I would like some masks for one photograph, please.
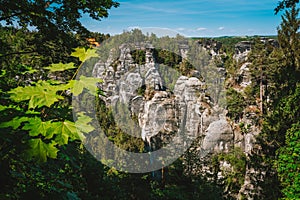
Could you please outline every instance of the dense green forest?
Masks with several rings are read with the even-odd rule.
[[[300,39],[300,26],[298,1],[281,1],[275,9],[276,13],[282,12],[282,21],[278,28],[278,34],[275,38],[280,46],[275,47],[261,40],[259,36],[243,38],[237,37],[211,38],[193,38],[200,43],[210,40],[222,43],[220,59],[215,61],[217,66],[225,68],[226,72],[225,83],[228,117],[233,123],[238,123],[242,133],[246,134],[249,128],[246,124],[240,123],[246,106],[258,104],[255,120],[260,132],[256,139],[260,149],[247,157],[240,148],[233,148],[230,152],[217,154],[212,159],[212,166],[218,169],[217,162],[226,161],[231,164],[234,173],[229,174],[221,185],[215,179],[198,174],[189,173],[184,163],[196,161],[189,151],[170,165],[158,171],[145,173],[128,173],[106,166],[92,156],[82,143],[86,135],[94,131],[92,119],[86,112],[79,113],[75,123],[72,111],[72,98],[79,96],[86,90],[96,91],[97,111],[101,126],[105,128],[105,134],[117,145],[124,149],[134,152],[145,152],[145,142],[139,138],[129,137],[117,126],[112,112],[99,97],[104,93],[95,86],[101,79],[83,76],[75,78],[80,68],[87,62],[94,63],[99,55],[99,49],[93,47],[86,39],[93,38],[100,43],[108,39],[109,35],[89,32],[79,21],[81,12],[88,13],[90,17],[99,20],[104,17],[108,17],[108,10],[114,7],[118,7],[119,3],[111,1],[68,1],[25,1],[19,2],[1,1],[0,21],[5,23],[0,25],[0,186],[0,199],[163,199],[233,199],[228,193],[237,193],[245,180],[246,166],[264,174],[263,180],[257,180],[257,195],[253,199],[300,199]],[[251,84],[240,93],[238,86],[241,81],[238,72],[240,63],[233,58],[236,43],[249,39],[253,45],[249,55]],[[153,50],[158,63],[172,67],[185,76],[193,76],[193,66],[181,57],[162,48]],[[168,37],[158,39],[155,35],[146,36],[137,30],[132,30],[134,37],[147,37],[152,43],[159,42],[167,45],[172,40]],[[144,49],[131,52],[135,63],[142,65],[146,62]],[[138,88],[139,95],[154,96],[145,88]],[[173,80],[167,75],[172,72],[164,69],[164,77]],[[199,61],[209,68],[208,60],[204,59]],[[168,89],[172,90],[175,83],[169,81]],[[51,4],[56,5],[55,9],[48,9]],[[267,88],[267,92],[262,93],[262,88]],[[130,37],[130,33],[124,33],[125,37]],[[174,40],[181,40],[180,35]],[[171,76],[179,77],[176,73]]]

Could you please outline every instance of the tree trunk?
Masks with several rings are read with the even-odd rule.
[[[260,110],[262,114],[264,113],[263,106],[264,91],[263,80],[263,76],[262,67],[260,67]]]

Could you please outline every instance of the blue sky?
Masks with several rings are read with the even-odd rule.
[[[121,0],[119,8],[114,8],[109,11],[109,17],[99,22],[85,17],[82,20],[89,30],[104,33],[108,33],[112,35],[121,33],[125,30],[129,30],[136,27],[145,28],[156,27],[173,30],[187,36],[197,36],[202,37],[223,36],[268,35],[275,35],[278,26],[281,20],[280,15],[274,15],[274,9],[277,4],[278,0],[163,0],[153,0],[149,1],[143,0]]]

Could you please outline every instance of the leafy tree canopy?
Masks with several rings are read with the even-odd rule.
[[[299,3],[299,0],[281,0],[283,1],[279,1],[277,6],[274,11],[275,11],[275,15],[276,14],[281,11],[285,9],[286,8],[291,8],[298,3]]]
[[[286,138],[286,145],[278,150],[279,156],[277,162],[276,161],[279,177],[281,182],[282,188],[282,192],[284,195],[284,199],[300,199],[300,171],[299,167],[300,161],[300,132],[299,127],[300,129],[300,123],[298,122],[297,124],[293,124],[292,128],[287,131]]]
[[[1,4],[0,11],[0,21],[5,21],[9,25],[16,23],[21,26],[24,27],[32,26],[43,33],[53,33],[50,35],[55,35],[55,33],[60,32],[76,32],[78,33],[87,32],[87,30],[82,24],[79,20],[83,14],[88,14],[92,19],[99,20],[104,17],[108,17],[108,9],[114,7],[118,7],[119,3],[115,2],[111,0],[99,1],[91,1],[81,0],[77,1],[71,0],[50,0],[52,1],[44,0],[28,0],[24,1],[16,0],[18,1],[1,0],[0,3]]]

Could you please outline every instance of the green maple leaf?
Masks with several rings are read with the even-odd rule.
[[[8,109],[9,107],[1,105],[0,106],[0,111],[2,111]]]
[[[45,136],[46,139],[50,139],[52,138],[54,133],[52,130],[52,125],[51,121],[43,121],[39,118],[37,117],[33,117],[35,118],[31,118],[27,121],[30,123],[26,123],[22,129],[24,130],[28,130],[29,131],[29,135],[35,137],[33,136],[37,136],[40,134],[44,136]]]
[[[37,139],[32,139],[28,141],[29,147],[31,148],[27,151],[27,155],[29,158],[33,158],[35,159],[39,162],[45,162],[47,161],[47,157],[52,158],[56,158],[57,156],[58,149],[55,147],[56,143],[52,141],[51,143],[46,143],[42,141],[43,140],[39,138]]]
[[[8,92],[11,96],[9,97],[16,102],[20,102],[22,101],[29,100],[29,108],[34,108],[38,107],[47,106],[49,107],[54,103],[62,99],[63,99],[63,97],[55,93],[64,89],[64,85],[60,86],[61,85],[51,85],[49,82],[45,81],[40,81],[34,86],[18,87]]]
[[[65,64],[60,62],[61,63],[56,64],[52,64],[48,67],[45,67],[45,69],[49,69],[51,71],[49,72],[63,71],[76,68],[76,65],[75,67],[73,62]]]
[[[66,120],[62,122],[54,122],[51,124],[52,128],[53,134],[56,134],[55,141],[60,145],[62,145],[67,144],[69,139],[74,140],[79,139],[79,138],[75,124],[76,123]]]
[[[0,73],[0,77],[2,77],[6,76],[7,72],[6,70],[1,70]]]
[[[4,128],[11,127],[15,130],[19,127],[20,127],[22,122],[26,122],[30,119],[27,117],[16,117],[11,120],[7,122],[4,122],[0,123],[0,128]]]
[[[79,115],[79,116],[75,123],[78,133],[79,136],[81,140],[85,139],[85,137],[83,133],[88,133],[92,132],[95,128],[91,125],[90,126],[90,122],[92,122],[92,118],[86,115],[82,112],[78,113]]]
[[[98,57],[100,56],[96,53],[96,49],[90,49],[90,48],[86,50],[85,48],[81,48],[79,47],[74,50],[76,51],[72,53],[71,56],[78,57],[81,62],[83,62],[87,60],[92,57]]]
[[[21,73],[22,75],[23,73],[23,75],[27,73],[31,74],[38,71],[38,70],[31,68],[33,67],[28,66],[24,66],[26,71]]]
[[[86,88],[91,94],[96,95],[97,87],[96,83],[101,82],[101,79],[92,77],[80,76],[79,80],[72,80],[68,85],[69,88],[71,88],[71,92],[72,92],[74,96],[77,96],[82,93],[83,89]]]
[[[33,110],[27,110],[25,113],[25,114],[30,115],[40,115],[41,113],[37,111]]]

